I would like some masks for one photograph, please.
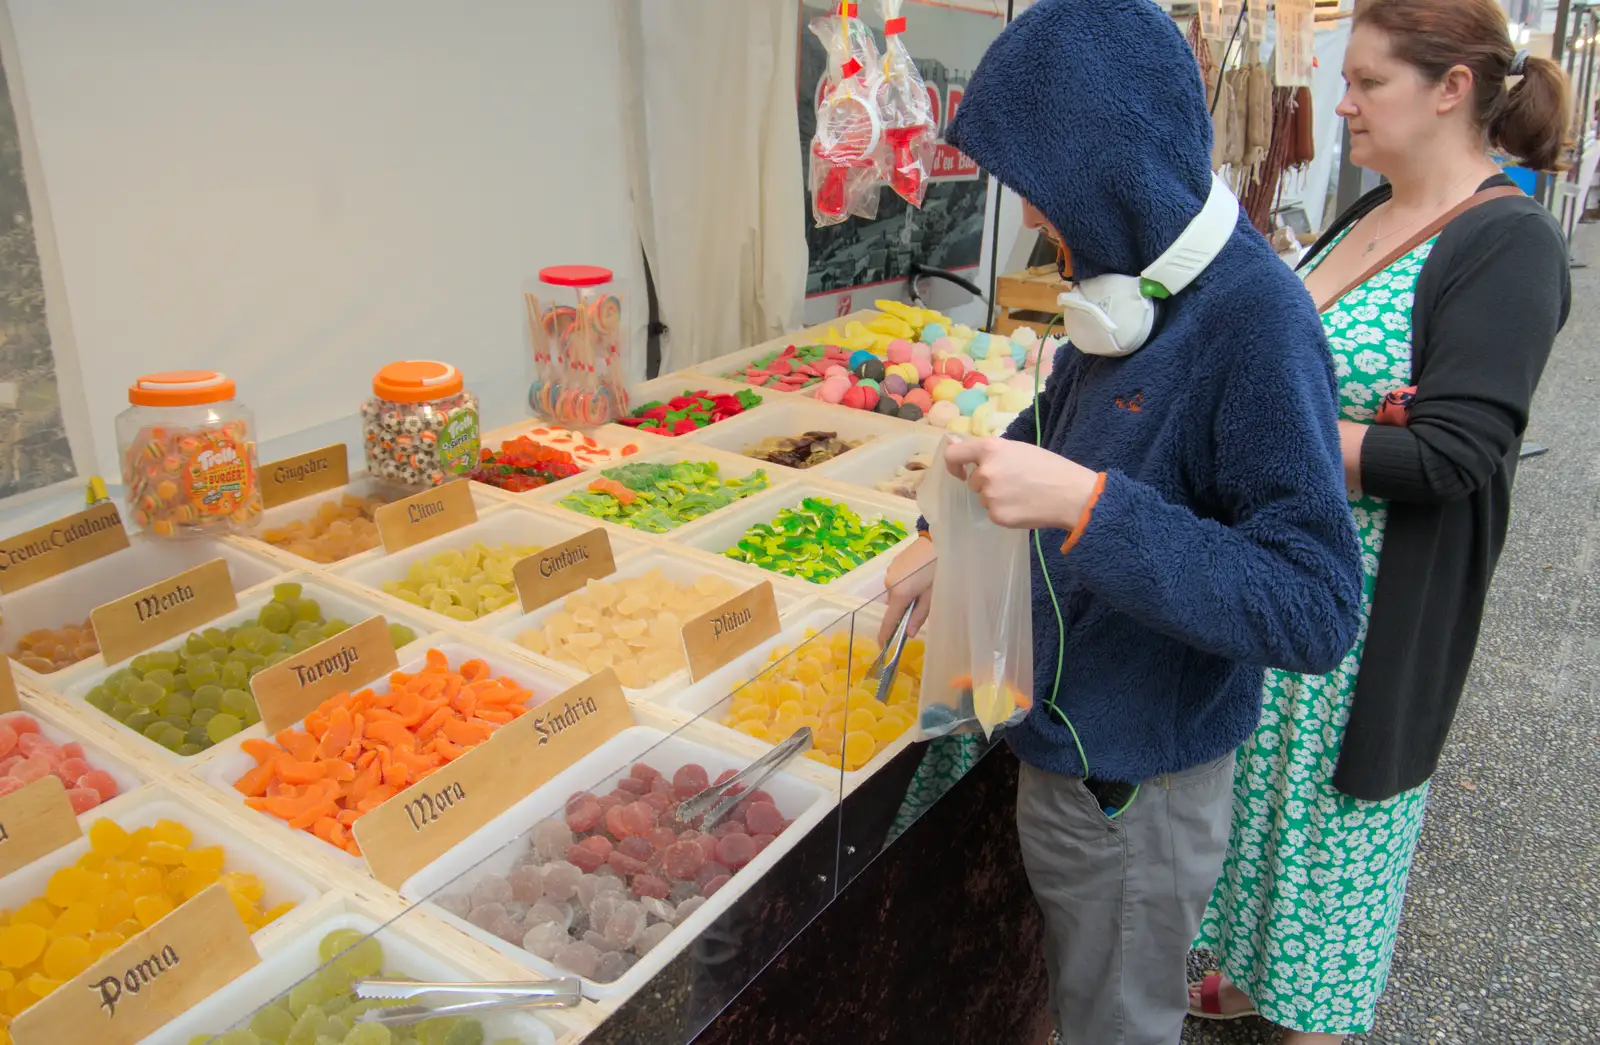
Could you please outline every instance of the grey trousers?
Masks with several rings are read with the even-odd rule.
[[[1234,759],[1231,755],[1185,772],[1144,781],[1133,803],[1115,820],[1108,819],[1081,781],[1022,765],[1017,798],[1017,822],[1025,868],[1044,917],[1051,1008],[1063,1045],[1178,1045],[1188,1005],[1186,959],[1222,865],[1229,832]]]

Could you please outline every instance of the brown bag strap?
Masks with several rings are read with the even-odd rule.
[[[1526,195],[1522,189],[1514,186],[1497,186],[1476,193],[1442,215],[1375,263],[1328,300],[1318,303],[1319,314],[1326,309],[1407,254],[1436,235],[1461,214],[1496,199]]]

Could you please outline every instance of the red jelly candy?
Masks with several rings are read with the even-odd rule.
[[[79,814],[84,813],[100,804],[101,798],[98,792],[91,788],[71,788],[66,793],[74,813]]]
[[[655,849],[646,837],[634,836],[623,839],[616,849],[637,860],[648,861]]]
[[[670,893],[670,887],[666,881],[652,874],[642,873],[635,876],[632,880],[631,884],[634,894],[640,898],[651,897],[664,900]]]
[[[17,747],[19,739],[18,734],[6,723],[0,721],[0,755],[8,755]]]
[[[667,848],[664,854],[664,868],[672,878],[682,881],[693,881],[707,862],[706,854],[695,840],[677,842]]]
[[[642,781],[648,786],[652,784],[663,775],[652,767],[644,763],[635,763],[630,770],[630,776],[634,779]]]
[[[752,859],[756,852],[755,846],[749,835],[742,833],[734,833],[723,836],[719,841],[717,851],[718,861],[730,868],[735,869],[742,867]]]
[[[62,745],[60,749],[63,757],[69,759],[86,759],[86,754],[82,744],[74,741]]]
[[[623,799],[614,793],[601,796],[597,799],[603,813],[608,810],[623,803]]]
[[[618,804],[606,809],[604,816],[605,829],[615,838],[619,840],[628,836],[629,832],[626,825],[624,810],[625,806]]]
[[[783,815],[770,801],[753,802],[745,812],[745,821],[751,834],[759,834],[775,835],[782,829]]]
[[[718,838],[737,833],[748,833],[744,821],[731,817],[716,824],[711,833]]]
[[[602,835],[594,835],[581,840],[578,845],[596,853],[603,859],[609,856],[614,847],[610,839]]]
[[[697,837],[695,840],[702,849],[706,860],[715,860],[717,848],[720,839],[714,835],[704,834]]]
[[[578,844],[568,845],[565,858],[585,873],[593,873],[606,863],[607,857],[601,855],[594,850]]]
[[[19,714],[6,719],[5,723],[20,737],[26,734],[37,734],[41,731],[37,721],[27,715]]]
[[[658,815],[665,814],[677,804],[677,799],[673,796],[658,792],[653,791],[643,796],[642,800],[653,808]]]
[[[707,883],[719,877],[727,877],[730,873],[727,867],[713,860],[709,860],[702,868],[696,878],[696,884],[704,890]]]
[[[613,871],[622,876],[636,875],[646,871],[648,866],[645,862],[635,859],[616,849],[607,859],[607,863]]]
[[[94,770],[84,775],[78,782],[79,787],[92,788],[99,794],[102,801],[106,801],[117,796],[119,792],[117,783],[109,773],[103,770]]]
[[[652,848],[659,851],[671,846],[678,840],[678,835],[669,828],[659,826],[650,832],[649,839]]]
[[[581,833],[593,830],[599,825],[604,814],[604,810],[599,800],[591,794],[582,793],[569,800],[566,809],[566,818],[568,827],[575,832]]]
[[[91,770],[91,766],[83,759],[70,757],[63,760],[57,769],[57,774],[62,780],[70,785],[74,783]]]
[[[649,786],[645,781],[632,777],[627,777],[618,781],[617,788],[634,795],[643,795],[649,791]]]
[[[686,799],[709,787],[709,778],[705,768],[696,764],[688,764],[678,769],[673,775],[673,790],[678,797]]]
[[[738,774],[736,769],[727,769],[718,774],[715,782],[720,785]]]
[[[762,851],[775,840],[775,836],[768,834],[759,834],[751,836],[751,841],[755,844],[757,854]]]
[[[710,880],[700,888],[702,896],[709,898],[728,882],[731,876],[726,874],[722,874]]]
[[[642,801],[635,801],[621,808],[622,823],[628,836],[645,836],[657,825],[657,811],[649,803]]]

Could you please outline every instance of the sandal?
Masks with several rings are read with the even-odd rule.
[[[1200,982],[1200,1004],[1198,1008],[1191,1006],[1188,1011],[1190,1016],[1200,1019],[1214,1021],[1230,1021],[1257,1015],[1257,1009],[1253,1006],[1238,1012],[1226,1013],[1222,1010],[1220,992],[1224,979],[1221,973],[1212,973],[1204,976]]]

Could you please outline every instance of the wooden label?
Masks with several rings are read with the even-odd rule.
[[[589,580],[602,578],[614,573],[615,563],[608,535],[604,529],[596,528],[569,540],[546,548],[517,562],[513,568],[513,577],[523,612],[530,612],[583,587]]]
[[[385,551],[393,553],[475,522],[477,516],[468,481],[456,480],[378,508],[374,517]]]
[[[0,654],[0,715],[6,714],[20,710],[20,703],[10,659]]]
[[[385,618],[380,615],[369,618],[296,655],[258,672],[251,680],[251,688],[268,734],[297,725],[306,715],[330,697],[342,692],[353,692],[398,669],[398,662]]]
[[[349,480],[347,447],[342,442],[262,465],[258,471],[265,508],[270,508],[347,485]]]
[[[756,586],[731,598],[708,612],[685,623],[682,628],[682,637],[692,679],[698,681],[779,632],[779,617],[771,581],[764,581]]]
[[[56,776],[46,776],[0,798],[0,876],[7,875],[32,861],[76,840],[82,833],[62,783]]]
[[[0,593],[9,594],[128,547],[129,540],[116,505],[111,502],[102,502],[83,511],[0,541]]]
[[[260,958],[223,884],[214,884],[111,952],[17,1017],[9,1027],[15,1045],[134,1045],[256,965]]]
[[[237,598],[226,561],[219,558],[192,568],[98,607],[91,612],[91,619],[105,663],[114,664],[203,625],[238,608]]]
[[[501,728],[487,740],[354,821],[353,831],[375,879],[398,890],[411,876],[619,731],[635,724],[615,672],[608,667]]]

